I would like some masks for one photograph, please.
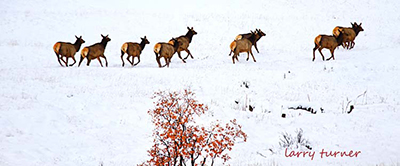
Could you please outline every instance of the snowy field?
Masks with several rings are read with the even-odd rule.
[[[399,31],[400,21],[400,1],[352,0],[338,0],[262,1],[211,0],[195,1],[174,0],[170,1],[131,1],[75,0],[65,1],[43,0],[30,1],[16,0],[0,0],[0,57],[0,166],[84,166],[120,166],[140,164],[148,159],[147,152],[151,146],[153,125],[147,111],[154,107],[151,97],[156,90],[174,91],[189,88],[195,92],[198,100],[209,106],[210,111],[197,122],[204,125],[211,120],[226,122],[235,117],[248,135],[248,142],[238,142],[230,153],[231,159],[227,164],[260,166],[279,165],[400,165],[400,113],[400,69],[399,65],[400,39]],[[109,64],[109,68],[101,68],[97,60],[88,67],[85,60],[82,66],[66,68],[59,66],[52,46],[58,41],[75,42],[74,35],[83,36],[85,47],[101,41],[101,34],[108,34],[111,39],[105,51]],[[320,34],[330,34],[335,26],[351,27],[350,22],[362,23],[364,30],[357,36],[355,48],[351,50],[336,49],[334,61],[323,61],[317,51],[315,61],[311,62],[314,37]],[[154,44],[185,34],[189,25],[197,31],[189,48],[195,58],[187,60],[186,65],[175,55],[169,68],[158,68],[153,51]],[[240,54],[238,63],[234,65],[228,55],[230,42],[240,33],[246,33],[259,27],[267,35],[258,42],[259,54],[253,49],[257,62],[245,60],[246,54]],[[285,157],[285,149],[279,145],[283,132],[293,135],[300,128],[316,154],[313,160],[308,157]],[[121,67],[120,48],[125,41],[138,42],[145,34],[150,42],[143,51],[139,65]],[[357,157],[321,157],[318,153],[322,151],[362,151]],[[324,109],[324,113],[311,114],[302,110],[287,110],[298,105]],[[255,107],[253,112],[242,110],[246,102]],[[356,108],[349,114],[345,113],[348,104]],[[324,50],[325,58],[330,56],[329,50]],[[249,88],[243,88],[243,82],[248,82]],[[308,149],[292,149],[299,152]],[[286,119],[280,116],[286,112]],[[79,62],[79,53],[75,57]],[[220,165],[221,159],[215,165]]]

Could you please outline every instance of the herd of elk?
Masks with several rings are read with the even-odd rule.
[[[241,34],[237,35],[235,39],[230,45],[230,50],[229,57],[233,51],[234,54],[232,58],[233,64],[235,64],[235,58],[238,62],[238,57],[239,53],[246,52],[247,52],[247,62],[249,59],[249,53],[251,54],[254,61],[255,63],[256,61],[252,52],[251,48],[254,44],[255,50],[259,53],[257,46],[257,42],[261,37],[266,35],[265,33],[260,30],[262,29],[256,29],[256,31],[255,32],[251,31],[251,33]]]
[[[365,30],[361,27],[361,24],[363,23],[358,24],[355,22],[350,24],[353,26],[351,27],[344,27],[336,26],[333,30],[333,32],[332,32],[334,36],[338,36],[339,34],[339,30],[342,30],[344,34],[343,44],[343,48],[351,49],[354,47],[355,43],[354,41],[357,36],[359,33],[360,32]]]
[[[343,41],[344,34],[342,30],[339,30],[339,34],[338,36],[330,35],[319,35],[314,39],[315,46],[313,49],[313,57],[312,61],[316,60],[315,59],[315,51],[318,49],[322,57],[323,62],[325,60],[324,56],[321,51],[321,50],[325,48],[330,50],[331,54],[331,57],[326,60],[330,60],[332,57],[334,61],[335,60],[334,55],[334,51],[338,46],[342,45]]]
[[[238,40],[234,40],[230,45],[231,52],[233,52],[234,53],[232,57],[233,64],[235,64],[235,58],[238,62],[238,57],[239,53],[246,52],[247,54],[248,55],[246,60],[248,61],[249,59],[249,53],[250,53],[255,63],[256,61],[252,52],[251,48],[256,39],[257,33],[253,32],[251,32],[251,34],[249,38],[242,38]]]
[[[100,43],[97,43],[87,47],[83,48],[81,52],[81,57],[78,67],[80,66],[84,58],[87,58],[87,65],[88,67],[92,59],[98,59],[98,60],[100,64],[102,68],[103,66],[103,65],[100,59],[100,57],[104,58],[106,63],[106,68],[108,65],[108,63],[106,58],[104,54],[104,52],[108,42],[112,40],[108,36],[101,35],[102,39]]]
[[[180,45],[179,41],[175,38],[172,38],[168,43],[162,42],[157,43],[154,47],[154,52],[156,56],[156,60],[160,68],[165,66],[169,67],[169,64],[174,53],[175,54],[178,50]],[[160,60],[163,56],[164,59],[166,64],[162,66]]]
[[[265,33],[260,30],[262,29],[256,29],[255,33],[257,34],[256,39],[252,44],[253,44],[258,54],[259,52],[257,45],[257,41],[261,39],[261,37],[266,35]],[[237,35],[235,39],[235,40],[239,40],[243,38],[247,38],[247,39],[251,37],[252,33],[252,30],[251,33],[241,34]],[[231,53],[230,51],[229,56],[231,55],[232,51],[231,49]]]
[[[321,51],[324,48],[329,49],[331,53],[331,57],[326,60],[330,60],[332,57],[334,61],[335,60],[334,55],[334,51],[338,46],[342,45],[343,47],[344,48],[351,49],[354,47],[355,43],[354,41],[359,32],[364,31],[364,30],[361,26],[362,23],[358,24],[356,22],[352,23],[351,22],[352,27],[346,28],[338,26],[336,26],[333,30],[333,35],[319,35],[315,38],[314,42],[315,46],[313,49],[313,57],[312,61],[316,60],[315,59],[315,51],[318,49],[322,57],[323,62],[325,59]]]
[[[185,64],[186,62],[185,60],[190,56],[193,60],[194,58],[193,56],[188,49],[190,43],[191,43],[193,36],[197,34],[197,32],[191,27],[192,28],[187,27],[188,31],[186,34],[187,35],[178,36],[180,37],[175,38],[179,43],[179,47],[177,51],[178,56]],[[182,51],[186,51],[188,54],[185,58],[182,58],[180,52]],[[172,41],[171,39],[170,41]]]
[[[313,49],[313,62],[315,59],[315,52],[318,48],[323,60],[325,60],[321,50],[325,48],[330,50],[331,56],[327,60],[335,59],[334,52],[337,47],[341,45],[345,48],[350,49],[354,48],[355,43],[354,40],[360,32],[365,30],[361,27],[362,23],[358,24],[356,22],[351,23],[352,27],[342,27],[338,26],[333,29],[333,35],[318,35],[314,41],[315,46]],[[198,33],[192,28],[187,27],[188,31],[185,35],[170,39],[168,43],[160,42],[155,45],[153,50],[156,56],[156,60],[160,68],[167,66],[168,68],[174,54],[177,53],[179,58],[185,63],[188,57],[194,58],[188,48],[192,40],[193,36]],[[261,38],[266,35],[261,29],[257,29],[254,31],[249,31],[252,33],[238,34],[235,39],[230,45],[230,50],[229,57],[233,52],[232,61],[235,65],[235,58],[237,62],[240,53],[247,52],[247,62],[249,59],[250,54],[255,62],[257,62],[252,52],[252,46],[254,46],[258,54],[259,52],[257,43]],[[85,42],[80,35],[80,37],[75,36],[76,40],[74,44],[66,42],[58,42],[54,44],[53,49],[61,66],[65,66],[60,62],[63,61],[66,67],[73,66],[76,62],[74,55],[79,51],[81,46]],[[104,54],[107,43],[112,40],[108,36],[101,35],[102,39],[101,42],[85,47],[81,51],[81,57],[78,66],[79,67],[84,59],[87,58],[87,67],[93,59],[97,59],[102,67],[104,67],[100,58],[104,58],[106,67],[108,66],[108,61]],[[146,45],[150,43],[145,35],[140,43],[132,42],[125,42],[121,48],[121,54],[122,66],[124,67],[125,63],[123,57],[126,52],[127,55],[127,61],[133,66],[140,64],[140,56]],[[182,59],[181,51],[187,52],[187,56]],[[72,58],[74,62],[68,65],[68,58]],[[161,65],[161,58],[165,59],[165,65]],[[134,60],[136,56],[138,60],[136,64]]]

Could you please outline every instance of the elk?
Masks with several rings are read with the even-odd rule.
[[[260,30],[262,29],[256,29],[256,39],[253,44],[258,54],[259,52],[257,45],[257,41],[260,40],[261,37],[266,35],[265,33]],[[250,38],[252,34],[253,33],[247,33],[245,34],[240,34],[236,36],[235,40],[239,40],[243,38]],[[229,57],[231,55],[232,51],[229,53]]]
[[[132,66],[136,66],[140,61],[140,55],[142,51],[145,47],[146,44],[150,44],[150,42],[148,41],[146,36],[143,37],[145,38],[141,38],[141,42],[139,43],[127,42],[122,45],[121,50],[121,54],[122,66],[124,67],[125,64],[123,59],[123,55],[126,53],[128,54],[127,59]],[[138,58],[138,62],[134,64],[134,58],[136,57]],[[128,58],[132,57],[132,61]]]
[[[73,66],[76,62],[75,57],[76,52],[78,52],[79,51],[82,44],[86,42],[82,39],[82,35],[78,38],[75,34],[76,40],[74,44],[72,44],[68,42],[57,42],[53,47],[53,49],[57,57],[58,61],[61,66],[63,66],[60,60],[62,60],[65,64],[66,67],[68,67],[68,59],[71,58],[74,60],[74,63],[69,65],[69,66]],[[66,57],[66,61],[62,58],[65,57]]]
[[[338,36],[339,34],[339,29],[341,29],[343,31],[344,35],[343,44],[343,48],[351,49],[354,47],[355,43],[354,41],[356,37],[359,33],[359,32],[364,31],[364,30],[361,25],[363,24],[361,22],[359,25],[355,22],[350,24],[353,26],[351,27],[344,27],[336,26],[333,30],[333,34],[334,36]]]
[[[157,62],[160,68],[165,66],[169,67],[169,64],[173,55],[179,48],[180,44],[179,42],[176,38],[172,38],[168,43],[161,42],[156,44],[154,47],[154,54],[155,52]],[[161,66],[161,62],[160,61],[161,57],[165,57],[164,58],[166,64],[163,66]]]
[[[315,51],[318,49],[322,57],[323,62],[325,60],[324,56],[321,51],[324,48],[329,49],[331,53],[331,57],[326,60],[330,60],[332,57],[334,61],[335,60],[334,55],[334,50],[339,46],[343,44],[344,34],[343,30],[339,30],[339,34],[337,37],[332,35],[319,35],[314,39],[315,46],[313,49],[313,57],[312,61],[316,60],[315,59]]]
[[[238,62],[238,60],[237,56],[240,54],[238,53],[247,52],[247,56],[248,55],[246,60],[248,61],[249,59],[249,53],[250,53],[255,63],[256,61],[252,52],[251,48],[256,39],[257,34],[253,32],[252,32],[250,37],[248,38],[243,38],[239,40],[235,40],[230,44],[230,48],[231,50],[234,54],[232,57],[233,64],[235,64],[235,58]]]
[[[191,43],[193,36],[197,34],[197,32],[191,27],[192,28],[187,27],[188,31],[186,34],[187,35],[183,35],[176,38],[174,39],[178,40],[179,44],[180,44],[178,50],[177,49],[178,56],[185,64],[186,62],[185,60],[190,56],[193,60],[194,58],[188,49],[190,43]],[[182,51],[185,51],[189,54],[184,58],[182,59],[180,52]]]
[[[104,58],[106,63],[106,67],[108,67],[108,63],[106,58],[104,54],[104,52],[108,42],[112,40],[108,36],[105,36],[101,34],[102,39],[100,43],[97,43],[87,47],[84,47],[81,52],[81,58],[78,67],[80,66],[84,58],[87,58],[87,65],[88,67],[91,61],[92,60],[97,58],[100,63],[101,67],[103,67],[103,65],[100,59],[100,57]]]

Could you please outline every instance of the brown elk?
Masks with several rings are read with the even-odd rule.
[[[262,31],[260,30],[262,29],[256,29],[255,34],[256,32],[256,39],[253,44],[258,54],[259,52],[257,45],[258,39],[259,41],[261,37],[267,35]],[[248,33],[244,34],[240,34],[236,36],[235,40],[239,40],[243,38],[247,38],[247,39],[251,37],[252,33]],[[229,57],[231,55],[232,51],[229,53]]]
[[[191,53],[188,49],[190,43],[191,43],[193,36],[197,34],[197,32],[191,27],[192,28],[187,27],[188,31],[186,34],[187,35],[183,35],[176,38],[174,39],[178,40],[179,44],[180,44],[178,50],[177,49],[178,57],[185,63],[187,62],[185,61],[189,56],[193,59],[194,58]],[[182,58],[180,52],[182,51],[186,51],[188,54],[185,58]]]
[[[129,42],[124,43],[121,48],[121,55],[122,65],[124,68],[124,63],[123,56],[126,52],[128,54],[127,59],[132,66],[136,66],[140,61],[140,55],[142,51],[145,47],[146,44],[150,44],[150,42],[148,41],[146,36],[143,37],[145,38],[141,38],[141,43],[137,43]],[[138,58],[138,62],[134,64],[134,58],[136,57]],[[132,61],[129,59],[131,56]]]
[[[68,67],[68,59],[71,58],[74,60],[74,63],[69,65],[69,66],[73,66],[76,62],[75,57],[76,52],[78,52],[79,51],[82,44],[86,42],[82,39],[82,35],[78,38],[75,34],[76,40],[74,44],[72,44],[68,42],[57,42],[53,47],[53,49],[57,57],[58,61],[61,66],[63,66],[60,60],[62,60],[65,64],[66,67]],[[66,57],[66,61],[62,58],[65,57]]]
[[[157,43],[154,47],[154,54],[155,52],[157,62],[160,68],[165,66],[169,67],[169,64],[173,55],[179,48],[180,44],[178,40],[174,38],[173,38],[167,43],[162,43],[164,42]],[[162,67],[160,60],[163,56],[166,64],[163,66]]]
[[[319,35],[314,39],[315,46],[313,49],[313,57],[312,61],[316,60],[315,59],[315,51],[318,49],[322,57],[323,62],[325,60],[324,56],[321,51],[324,48],[329,49],[331,53],[331,57],[326,60],[330,60],[332,57],[334,61],[335,60],[334,55],[334,50],[343,43],[344,34],[342,30],[339,30],[339,34],[337,37],[332,35]]]
[[[351,27],[342,27],[338,26],[333,29],[333,34],[334,36],[338,36],[339,34],[339,29],[343,29],[342,30],[344,34],[343,44],[343,48],[351,49],[355,46],[355,42],[354,41],[357,36],[359,33],[360,32],[365,30],[361,27],[362,23],[358,24],[355,22],[350,24],[353,26]]]
[[[235,64],[235,58],[238,62],[238,57],[236,57],[240,54],[238,53],[247,52],[247,56],[248,55],[246,60],[248,61],[249,59],[249,53],[250,53],[255,63],[256,61],[252,52],[251,48],[256,39],[257,34],[253,32],[251,33],[252,35],[248,38],[243,38],[239,40],[235,40],[230,44],[230,48],[233,53],[234,53],[232,57],[233,64]]]
[[[106,58],[104,54],[104,52],[108,42],[112,40],[107,36],[103,36],[101,33],[102,39],[100,43],[97,43],[87,47],[84,47],[81,52],[81,58],[78,67],[80,66],[84,58],[87,58],[87,65],[88,67],[91,61],[92,60],[97,58],[100,63],[101,67],[103,67],[100,57],[104,58],[106,63],[106,68],[108,65],[108,63]]]

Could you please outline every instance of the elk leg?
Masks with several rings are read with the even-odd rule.
[[[347,46],[347,42],[342,42],[342,46],[345,50]]]
[[[59,59],[61,59],[61,60],[64,64],[68,63],[63,59],[63,55],[62,57],[61,55]],[[62,65],[63,67],[65,66],[63,65]]]
[[[76,58],[75,60],[74,55],[72,58],[74,62],[70,65],[72,67],[76,62]]]
[[[334,55],[334,48],[332,49],[330,49],[331,55],[331,57],[326,60],[329,60],[333,58],[333,60],[335,60]]]
[[[125,64],[123,58],[124,53],[121,49],[121,58],[122,62],[122,66],[123,68]]]
[[[353,47],[354,49],[355,43],[353,40],[351,43],[351,50]]]
[[[258,54],[259,52],[259,51],[257,47],[257,45],[258,44],[254,43],[254,46],[257,52]]]
[[[177,52],[179,58],[184,62],[182,63],[186,63],[185,59],[187,58],[183,59],[181,56],[180,51]]]
[[[140,56],[136,57],[138,58],[138,62],[135,64],[133,65],[136,66],[140,61]]]
[[[346,42],[346,48],[349,49],[350,49],[351,45],[351,41],[347,41],[349,42]]]
[[[101,66],[102,68],[103,66],[103,65],[100,59],[100,57],[97,57],[98,60]]]
[[[189,54],[191,58],[194,59],[194,58],[188,49],[185,49],[185,50],[188,54],[184,59],[186,60],[189,56]]]
[[[133,65],[133,62],[128,58],[132,57],[128,54],[128,55],[127,59],[130,64]],[[133,61],[133,56],[132,59]]]
[[[256,61],[253,54],[251,49],[250,48],[250,53],[254,61],[255,63]]]
[[[159,68],[163,67],[161,66],[160,57],[157,56],[157,53],[156,56],[156,60],[159,66]]]
[[[167,66],[168,62],[168,60],[165,56],[164,58],[165,62],[165,65],[161,66],[163,67]]]
[[[313,48],[313,56],[312,61],[316,60],[315,59],[315,52],[317,48],[317,46]]]
[[[60,59],[60,55],[56,53],[55,53],[58,61],[61,66],[64,67],[61,62]]]
[[[236,60],[239,61],[238,57],[240,54],[241,53],[237,53],[237,55],[235,57]]]
[[[318,50],[320,53],[322,57],[322,60],[325,61],[324,55],[323,55],[321,50],[323,49],[321,48],[318,49]]]
[[[88,62],[87,60],[87,66],[89,66],[91,61],[91,59],[89,58],[87,58]]]
[[[234,52],[231,50],[228,56],[232,56],[230,55]]]
[[[105,59],[106,63],[106,67],[108,67],[108,63],[107,59],[103,53],[101,56],[102,57]]]
[[[79,62],[78,66],[79,68],[84,58],[81,56],[79,57],[81,57]]]
[[[69,57],[66,57],[66,59],[65,66],[68,67],[68,61]]]
[[[169,65],[171,61],[172,57],[170,57],[169,56],[168,61],[167,67],[169,68]]]

